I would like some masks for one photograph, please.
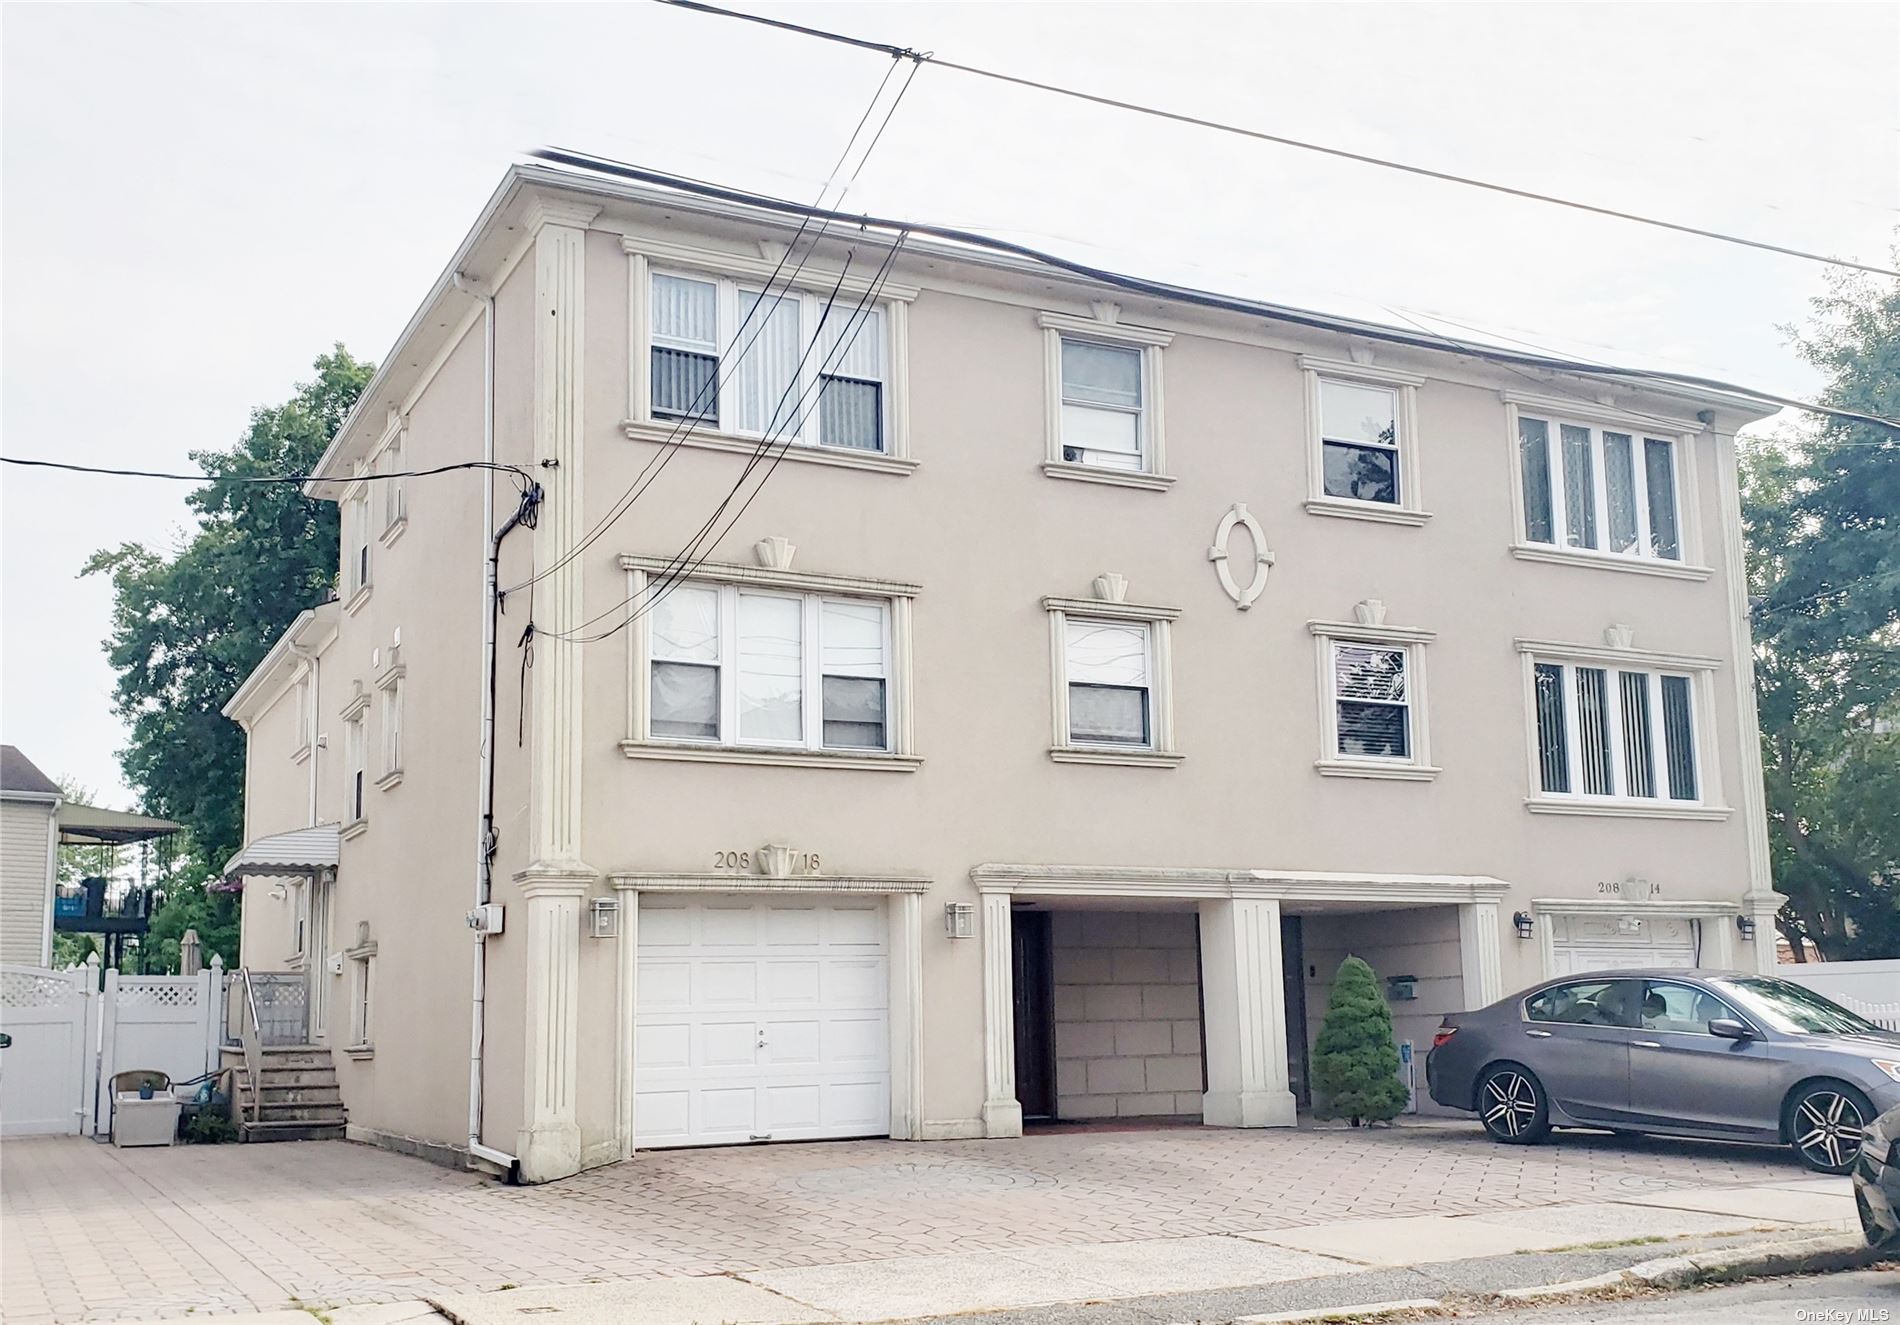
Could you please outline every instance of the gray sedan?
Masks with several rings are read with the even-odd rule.
[[[1847,1173],[1859,1155],[1864,1131],[1877,1115],[1900,1104],[1900,1034],[1890,1033],[1799,984],[1742,972],[1621,969],[1548,981],[1483,1009],[1445,1016],[1426,1063],[1430,1095],[1440,1105],[1476,1112],[1491,1137],[1505,1143],[1532,1144],[1562,1125],[1792,1146],[1806,1166],[1825,1173]]]

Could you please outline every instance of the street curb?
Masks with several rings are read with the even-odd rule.
[[[1445,1304],[1439,1299],[1410,1299],[1319,1308],[1308,1308],[1279,1313],[1236,1317],[1230,1325],[1294,1325],[1332,1321],[1357,1321],[1396,1313],[1440,1309]]]
[[[1717,1250],[1652,1259],[1618,1271],[1564,1283],[1497,1291],[1488,1296],[1512,1303],[1596,1293],[1623,1287],[1672,1289],[1745,1278],[1827,1272],[1864,1268],[1886,1259],[1884,1254],[1868,1246],[1859,1234],[1831,1234],[1775,1244]]]

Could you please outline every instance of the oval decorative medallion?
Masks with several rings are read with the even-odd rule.
[[[1274,562],[1274,555],[1268,547],[1262,528],[1243,503],[1236,502],[1219,522],[1208,557],[1214,564],[1221,587],[1242,611],[1248,610],[1265,589],[1269,568]],[[1228,544],[1236,528],[1247,532],[1253,552],[1253,571],[1250,582],[1244,587],[1237,582],[1231,568]]]

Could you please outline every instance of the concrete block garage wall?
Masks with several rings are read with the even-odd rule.
[[[1066,1119],[1201,1114],[1203,1089],[1199,997],[1198,916],[1194,913],[1082,911],[1058,911],[1052,914],[1058,1116]]]
[[[1315,1044],[1324,1018],[1331,985],[1339,964],[1350,954],[1369,962],[1384,987],[1389,976],[1410,975],[1417,977],[1415,1000],[1390,1002],[1396,1039],[1413,1041],[1419,1112],[1443,1113],[1430,1099],[1424,1084],[1424,1058],[1443,1013],[1465,1009],[1465,1004],[1456,907],[1450,905],[1388,911],[1304,915],[1302,925],[1306,965],[1306,998],[1309,1047]]]

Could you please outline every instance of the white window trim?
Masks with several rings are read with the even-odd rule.
[[[1297,362],[1303,371],[1307,434],[1308,494],[1303,507],[1311,514],[1417,527],[1429,521],[1432,514],[1423,508],[1418,439],[1416,392],[1428,380],[1416,374],[1311,356],[1300,356]],[[1388,389],[1394,391],[1400,502],[1394,504],[1335,497],[1326,493],[1324,483],[1324,446],[1321,380]]]
[[[874,771],[911,772],[923,764],[915,745],[912,655],[912,606],[920,585],[848,575],[787,571],[734,564],[707,563],[695,568],[690,584],[792,595],[880,600],[887,608],[886,750],[874,751],[679,740],[651,736],[649,674],[651,658],[650,614],[640,611],[628,628],[627,733],[619,747],[626,758],[791,767],[849,768]],[[670,558],[625,555],[618,560],[627,577],[629,614],[645,601],[648,580],[666,573],[673,564]],[[822,687],[806,691],[807,712],[822,701]],[[815,649],[806,665],[807,679],[818,661]],[[807,626],[815,606],[808,601]],[[822,712],[815,717],[822,731]]]
[[[1043,472],[1050,477],[1164,492],[1177,481],[1166,469],[1162,350],[1172,342],[1173,333],[1096,318],[1087,318],[1052,312],[1041,312],[1037,321],[1044,334],[1045,364],[1045,424],[1046,446]],[[1143,468],[1135,472],[1064,460],[1062,433],[1062,343],[1065,338],[1123,349],[1141,351],[1141,440]]]
[[[368,710],[372,697],[368,691],[360,688],[339,712],[344,725],[345,812],[354,808],[354,778],[359,769],[364,775],[366,791],[368,786]],[[359,834],[368,824],[368,800],[365,794],[361,813],[347,817],[341,836],[346,838]]]
[[[1704,821],[1726,820],[1733,811],[1723,801],[1713,679],[1721,661],[1707,656],[1570,644],[1547,640],[1519,639],[1514,642],[1521,658],[1527,764],[1526,809],[1537,814]],[[1698,795],[1696,801],[1677,801],[1667,797],[1600,796],[1577,791],[1557,793],[1543,791],[1537,712],[1535,666],[1540,663],[1664,674],[1688,675],[1691,683],[1691,722]],[[1574,696],[1566,693],[1566,737],[1572,787],[1580,785]],[[1666,783],[1666,744],[1662,737],[1660,703],[1651,714],[1659,791]],[[1619,780],[1622,775],[1621,722],[1613,721],[1610,758]],[[1613,699],[1620,713],[1620,689]]]
[[[351,968],[348,1038],[344,1051],[351,1059],[364,1060],[374,1056],[374,1045],[370,1018],[374,1011],[373,992],[375,977],[375,962],[378,946],[376,940],[368,940],[343,952]]]
[[[315,705],[315,681],[312,668],[306,662],[292,688],[292,701],[296,709],[296,733],[297,745],[291,756],[292,762],[300,764],[309,760],[314,748],[316,720]]]
[[[1353,777],[1410,781],[1430,781],[1443,771],[1431,761],[1429,702],[1425,647],[1436,639],[1436,632],[1412,627],[1362,625],[1356,622],[1308,620],[1308,630],[1315,640],[1319,699],[1320,755],[1313,766],[1322,776]],[[1404,649],[1406,656],[1406,687],[1411,755],[1406,759],[1341,755],[1338,750],[1337,698],[1334,656],[1336,647],[1342,644]]]
[[[1704,581],[1712,577],[1713,568],[1703,563],[1694,440],[1699,424],[1577,400],[1507,390],[1500,393],[1506,407],[1506,436],[1512,500],[1511,554],[1519,560],[1645,574],[1665,578]],[[1599,540],[1607,536],[1607,486],[1603,478],[1601,434],[1604,429],[1629,433],[1639,444],[1645,436],[1670,441],[1675,482],[1680,559],[1672,560],[1640,553],[1620,553],[1604,549],[1575,549],[1564,545],[1565,514],[1559,425],[1566,422],[1592,429],[1595,470],[1595,504]],[[1526,505],[1520,449],[1520,418],[1525,415],[1544,420],[1550,425],[1552,513],[1554,543],[1531,542],[1526,535]],[[1647,530],[1647,472],[1639,454],[1636,466],[1644,499],[1638,502],[1639,530]]]
[[[1052,714],[1050,757],[1053,762],[1171,768],[1184,760],[1176,745],[1172,657],[1172,625],[1182,613],[1175,607],[1050,596],[1042,600],[1049,617]],[[1138,748],[1073,742],[1070,736],[1067,665],[1068,622],[1072,619],[1145,625],[1149,640],[1150,745]]]
[[[381,770],[374,781],[379,789],[388,790],[401,783],[403,776],[403,755],[401,746],[406,665],[396,664],[386,669],[377,679],[376,685],[380,698],[379,722],[381,729]]]
[[[623,432],[629,439],[749,455],[757,452],[760,438],[704,424],[688,427],[678,420],[657,418],[652,414],[649,382],[652,343],[650,309],[651,278],[655,273],[720,283],[722,302],[727,284],[762,282],[773,275],[778,262],[631,236],[622,239],[629,263],[629,398]],[[816,392],[805,400],[812,440],[773,449],[785,459],[881,473],[907,474],[917,467],[910,454],[907,308],[920,291],[886,280],[873,307],[883,315],[885,334],[885,451],[869,452],[816,444]],[[837,270],[823,270],[823,260],[809,265],[787,289],[787,277],[796,263],[789,261],[774,281],[773,291],[788,290],[787,297],[823,299],[838,283]],[[850,313],[873,284],[869,276],[846,275],[833,310]],[[726,345],[719,340],[720,372],[726,372]],[[716,336],[728,330],[723,313]],[[815,326],[815,314],[800,323]]]
[[[380,532],[375,540],[386,548],[400,538],[407,525],[407,479],[384,477],[373,486],[383,490],[376,494],[381,511]],[[392,408],[389,428],[372,450],[371,472],[387,475],[402,467],[407,441],[406,421]]]
[[[370,532],[369,490],[373,485],[359,477],[342,495],[341,531],[344,554],[342,571],[344,610],[346,615],[354,615],[368,599],[373,588],[374,558],[369,550],[374,541]],[[359,476],[366,471],[359,466]]]

